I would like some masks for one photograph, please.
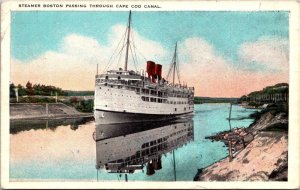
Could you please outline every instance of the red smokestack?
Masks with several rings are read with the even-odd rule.
[[[146,71],[148,74],[149,79],[151,77],[152,78],[152,82],[155,82],[155,77],[154,79],[155,71],[156,71],[155,68],[155,62],[151,61],[147,61],[147,71]]]
[[[156,64],[155,67],[155,73],[157,76],[160,81],[162,77],[162,65],[158,64]]]
[[[153,76],[155,73],[155,62],[151,61],[147,61],[147,71],[146,72],[148,73],[148,77]]]

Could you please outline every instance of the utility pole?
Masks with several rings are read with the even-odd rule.
[[[16,101],[18,102],[18,88],[16,88],[18,87],[14,88],[16,97]]]

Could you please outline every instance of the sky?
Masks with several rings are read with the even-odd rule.
[[[195,86],[195,96],[224,97],[239,97],[250,92],[261,89],[266,86],[282,82],[288,82],[289,62],[289,13],[282,11],[239,12],[227,11],[172,11],[150,12],[138,12],[132,11],[132,39],[137,58],[137,65],[132,60],[132,55],[129,56],[129,70],[145,70],[147,59],[163,65],[163,75],[166,76],[173,55],[176,41],[178,45],[178,60],[180,71],[180,80],[190,86]],[[109,64],[109,69],[124,67],[124,54],[117,56],[119,42],[122,41],[126,28],[128,17],[128,11],[118,12],[50,11],[16,11],[11,13],[11,82],[24,85],[29,82],[56,86],[66,90],[94,90],[97,63],[99,67],[99,72],[103,72]]]

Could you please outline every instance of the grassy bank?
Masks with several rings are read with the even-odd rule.
[[[78,97],[74,97],[60,98],[56,100],[55,96],[46,97],[40,96],[27,96],[23,97],[19,97],[17,102],[16,98],[12,98],[10,99],[10,103],[62,103],[69,106],[74,107],[77,111],[87,113],[92,113],[93,111],[94,101],[91,99],[86,100],[82,97],[83,98]]]

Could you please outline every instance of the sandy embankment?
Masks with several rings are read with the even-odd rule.
[[[44,103],[11,103],[10,106],[10,119],[12,120],[25,119],[37,119],[58,118],[62,118],[83,117],[92,117],[94,113],[83,113],[79,112],[74,108],[61,103],[50,103],[47,105]],[[48,111],[46,108],[48,105]]]
[[[230,163],[228,157],[213,164],[204,169],[200,169],[194,180],[203,181],[259,181],[278,180],[283,181],[287,180],[288,158],[288,121],[287,114],[283,112],[279,112],[272,110],[274,111],[268,111],[263,114],[248,128],[254,135],[254,139],[243,149],[235,154],[233,159]]]

